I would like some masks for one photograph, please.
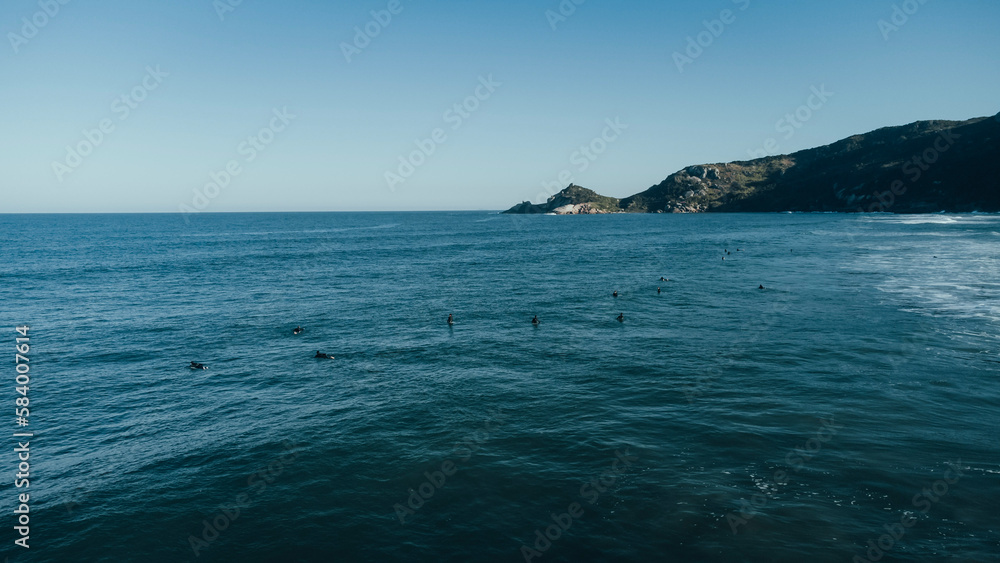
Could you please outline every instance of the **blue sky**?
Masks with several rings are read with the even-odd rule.
[[[214,0],[156,1],[9,0],[0,5],[0,172],[1,212],[121,212],[230,211],[504,209],[525,199],[538,200],[564,186],[559,177],[620,198],[641,191],[688,164],[745,160],[769,140],[780,154],[826,144],[858,132],[925,119],[965,119],[1000,112],[1000,3],[968,0],[796,2],[775,0],[583,1],[436,2],[429,0],[368,0],[355,2]],[[780,121],[797,110],[804,121]],[[367,27],[375,37],[356,37]]]

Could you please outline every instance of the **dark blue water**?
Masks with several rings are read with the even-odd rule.
[[[189,225],[179,215],[1,216],[0,318],[12,352],[16,325],[30,324],[31,549],[15,547],[14,437],[1,455],[4,555],[15,561],[852,561],[1000,561],[1000,216],[654,215],[509,217],[483,213],[420,214],[245,214],[195,216]],[[15,432],[13,366],[8,371],[9,429]],[[316,349],[333,354],[336,360],[313,360]],[[208,371],[188,370],[190,360],[208,364]]]

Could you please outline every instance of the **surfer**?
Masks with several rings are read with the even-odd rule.
[[[303,330],[302,328],[297,326],[294,330],[293,328],[293,334],[296,335],[300,334]]]
[[[207,370],[207,366],[204,365],[200,363],[192,361],[190,364],[189,368],[192,369],[203,370]]]
[[[760,290],[764,290],[766,288],[761,284],[758,289]]]
[[[619,313],[621,314],[617,317],[617,321],[621,323],[625,322],[624,321],[624,317],[623,313]]]
[[[314,358],[319,359],[334,359],[334,356],[330,355],[331,354],[324,353],[317,351],[315,356],[314,357]]]
[[[447,324],[450,326],[454,324],[453,314],[449,314],[447,321]]]
[[[537,326],[541,323],[540,322],[538,318],[537,315],[535,315],[531,322],[533,325]]]
[[[658,295],[661,294],[661,288],[659,287],[658,286],[657,291]]]
[[[612,295],[613,295],[613,297],[617,298],[618,296],[618,292],[619,291],[615,290]]]

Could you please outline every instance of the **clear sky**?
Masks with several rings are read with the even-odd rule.
[[[767,143],[780,154],[826,144],[858,132],[925,119],[965,119],[1000,112],[1000,3],[993,0],[840,0],[836,2],[737,0],[612,1],[602,0],[508,0],[501,2],[410,0],[319,1],[211,0],[5,0],[0,6],[0,212],[174,212],[184,207],[215,211],[504,209],[525,199],[537,201],[572,182],[620,198],[644,190],[686,165],[747,159]]]

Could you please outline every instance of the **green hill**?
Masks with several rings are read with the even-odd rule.
[[[589,204],[600,212],[744,212],[823,211],[854,212],[889,211],[898,213],[1000,211],[1000,179],[992,166],[1000,154],[1000,119],[999,115],[962,121],[923,121],[897,127],[889,127],[845,139],[829,145],[790,154],[752,160],[691,166],[669,176],[661,183],[635,195],[619,200],[602,196],[579,186],[571,186],[538,206],[525,202],[506,213],[536,213],[557,212],[571,201],[573,205]]]

